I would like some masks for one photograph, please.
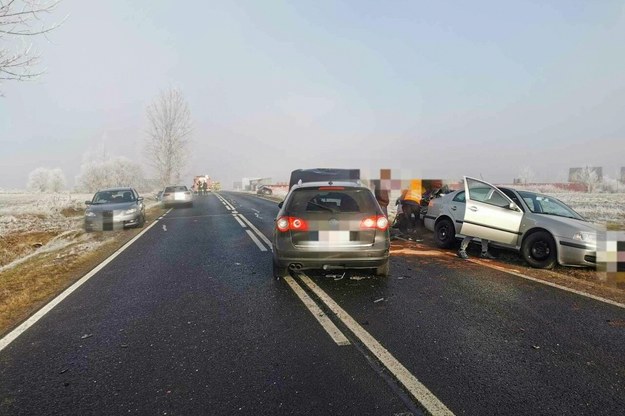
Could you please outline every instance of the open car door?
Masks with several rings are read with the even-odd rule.
[[[464,219],[460,232],[462,235],[475,237],[505,244],[516,245],[520,232],[520,226],[523,213],[516,204],[495,186],[483,181],[474,178],[464,177],[466,199]]]

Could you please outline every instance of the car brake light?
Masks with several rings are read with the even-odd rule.
[[[164,193],[163,196],[170,196],[170,193]]]
[[[377,218],[376,225],[378,229],[383,231],[387,229],[389,224],[389,222],[386,216],[378,216]]]
[[[320,190],[342,190],[346,189],[344,187],[334,186],[324,186],[317,188]]]
[[[302,219],[295,217],[291,217],[285,216],[279,218],[276,223],[276,226],[279,231],[284,232],[289,230],[296,231],[308,231],[308,225],[306,221]]]
[[[378,229],[384,232],[388,227],[389,223],[387,217],[382,215],[368,217],[362,220],[360,225],[361,229]]]

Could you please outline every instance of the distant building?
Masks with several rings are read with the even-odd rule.
[[[583,182],[582,178],[587,175],[583,175],[589,170],[595,172],[597,176],[597,180],[600,181],[603,179],[602,167],[580,167],[578,168],[570,168],[569,171],[569,179],[568,177],[569,182]]]
[[[621,167],[620,177],[620,181],[623,183],[625,183],[625,167]]]

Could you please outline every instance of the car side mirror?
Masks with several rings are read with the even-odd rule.
[[[520,211],[520,209],[516,203],[512,202],[509,205],[509,209],[512,210],[516,211]]]
[[[284,201],[280,201],[282,202],[278,203],[278,207],[280,208],[284,207],[283,206]]]
[[[90,205],[93,203],[90,201],[85,201],[85,205]]]
[[[136,199],[140,202],[142,202],[144,199],[144,197],[141,197],[141,196]]]

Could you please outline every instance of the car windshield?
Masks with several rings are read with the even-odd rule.
[[[316,212],[332,212],[336,213],[359,212],[376,212],[375,200],[369,190],[365,189],[341,189],[329,190],[321,188],[315,188],[311,189],[299,189],[294,191],[286,211],[293,213]]]
[[[551,215],[569,218],[572,218],[585,221],[583,217],[565,204],[557,199],[549,196],[534,193],[525,191],[519,191],[519,194],[527,205],[532,213]]]
[[[125,203],[134,201],[135,199],[132,192],[126,189],[118,190],[101,191],[96,193],[93,199],[92,203],[95,204]]]

